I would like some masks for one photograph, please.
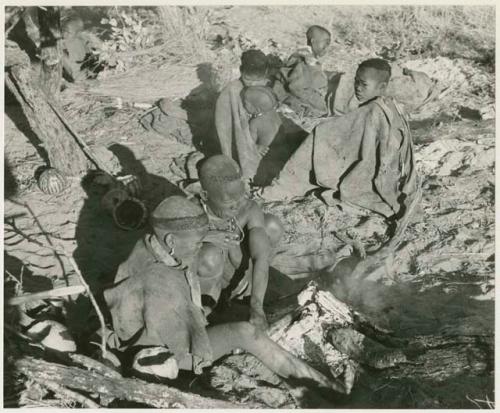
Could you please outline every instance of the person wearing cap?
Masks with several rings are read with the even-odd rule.
[[[180,196],[173,196],[164,200],[154,211],[151,218],[153,232],[138,242],[131,255],[120,267],[116,276],[114,286],[103,293],[111,314],[115,337],[107,343],[118,350],[125,351],[132,359],[130,366],[136,375],[159,378],[176,379],[180,370],[188,370],[198,374],[216,360],[239,348],[256,356],[264,364],[281,377],[311,380],[318,385],[345,393],[345,386],[333,378],[328,378],[272,341],[265,332],[259,330],[249,322],[237,322],[208,326],[201,300],[202,291],[195,270],[198,253],[209,228],[209,223],[206,213],[200,206],[188,199]]]
[[[254,86],[264,86],[269,82],[267,57],[262,51],[255,49],[244,51],[241,57],[240,78],[229,83],[221,92],[216,102],[215,115],[215,122],[217,134],[220,145],[221,153],[237,161],[242,169],[244,180],[249,182],[256,173],[261,156],[251,136],[247,114],[241,99],[241,92],[245,87]]]
[[[165,346],[169,349],[162,351],[173,355],[178,362],[190,364],[195,372],[212,363],[212,354],[206,330],[206,320],[201,309],[200,289],[195,267],[197,254],[202,244],[202,240],[208,230],[208,221],[203,209],[181,196],[171,196],[160,203],[150,216],[153,232],[138,241],[127,260],[120,265],[114,280],[114,285],[104,291],[104,298],[111,314],[115,340],[114,345],[117,350],[125,350],[137,366],[139,359],[150,357],[151,348],[158,346]],[[164,374],[176,376],[175,370]]]

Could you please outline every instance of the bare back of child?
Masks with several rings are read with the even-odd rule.
[[[253,86],[243,89],[241,95],[244,107],[250,116],[249,125],[251,135],[258,147],[259,151],[263,156],[267,154],[269,147],[275,139],[282,125],[282,121],[276,110],[278,106],[278,102],[276,97],[270,88],[262,86]]]

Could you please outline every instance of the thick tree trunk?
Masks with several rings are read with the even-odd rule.
[[[63,174],[71,176],[81,176],[88,170],[89,163],[84,153],[62,121],[51,107],[55,102],[49,103],[49,98],[38,83],[33,80],[28,56],[11,42],[5,47],[5,65],[6,69],[5,78],[6,85],[19,102],[30,126],[42,143],[47,154],[50,166],[60,170]]]
[[[41,86],[46,94],[48,99],[57,102],[59,98],[62,76],[62,35],[60,19],[60,7],[38,7],[38,18],[40,30],[40,51],[41,67],[40,80]]]

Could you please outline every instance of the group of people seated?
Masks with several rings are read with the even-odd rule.
[[[264,308],[264,297],[267,287],[273,248],[282,236],[283,228],[275,216],[264,214],[260,206],[248,197],[240,169],[236,162],[224,155],[216,155],[204,161],[200,170],[201,192],[199,198],[176,196],[168,197],[156,207],[151,216],[152,233],[139,241],[129,257],[119,268],[112,287],[103,292],[111,315],[113,332],[108,338],[108,345],[119,352],[125,368],[130,368],[142,375],[175,379],[180,369],[201,373],[202,369],[223,356],[239,349],[252,353],[275,373],[285,378],[310,379],[319,386],[345,392],[344,385],[332,377],[327,377],[290,353],[271,340],[265,332],[268,326]],[[249,320],[209,325],[206,319],[217,305],[224,301],[245,297],[251,299]]]
[[[277,374],[285,378],[308,379],[321,386],[345,393],[347,388],[338,380],[319,372],[278,345],[267,336],[268,325],[263,306],[273,252],[283,235],[284,229],[278,218],[265,212],[248,192],[258,167],[282,129],[283,120],[278,110],[280,105],[322,120],[287,162],[278,179],[262,191],[262,198],[269,200],[285,200],[320,189],[325,202],[347,202],[368,209],[389,219],[399,220],[418,187],[410,130],[403,110],[396,100],[384,96],[391,76],[391,65],[379,58],[363,61],[357,69],[349,110],[341,115],[333,113],[328,78],[319,61],[327,52],[332,37],[325,28],[314,26],[307,31],[307,47],[296,52],[279,68],[272,68],[265,54],[258,50],[245,51],[241,58],[241,77],[228,84],[218,96],[215,113],[215,123],[222,153],[203,160],[199,168],[200,194],[194,197],[171,196],[159,204],[151,215],[152,232],[138,242],[130,256],[119,268],[113,286],[103,293],[112,318],[113,339],[107,343],[121,355],[123,364],[139,373],[175,379],[181,369],[198,373],[221,357],[238,349],[251,353]],[[207,320],[224,302],[247,298],[250,310],[246,321],[210,325]]]

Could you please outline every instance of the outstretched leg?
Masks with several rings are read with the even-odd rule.
[[[216,360],[236,349],[240,348],[256,356],[260,361],[274,372],[284,378],[294,378],[298,379],[311,380],[321,387],[326,387],[342,393],[346,393],[344,385],[334,379],[330,379],[287,351],[269,338],[266,334],[260,331],[248,322],[238,322],[218,325],[210,327],[207,330],[213,352],[214,360]]]

